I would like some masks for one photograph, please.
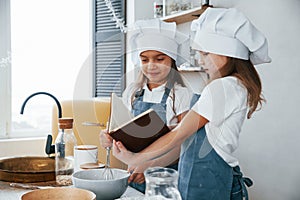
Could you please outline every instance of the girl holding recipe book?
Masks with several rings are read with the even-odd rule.
[[[134,26],[128,31],[129,43],[132,55],[132,60],[135,65],[141,66],[137,79],[125,89],[122,98],[125,105],[130,105],[128,107],[135,116],[151,108],[155,111],[166,124],[171,128],[177,125],[188,111],[191,97],[191,92],[185,85],[176,67],[187,61],[189,50],[189,38],[185,35],[177,31],[176,24],[162,21],[159,19],[151,19],[149,20],[142,20],[135,22]],[[142,168],[129,169],[132,173],[129,180],[131,186],[144,193],[145,191],[145,180]],[[155,165],[161,166],[166,166],[177,170],[180,147],[176,147],[172,151],[177,157],[164,161],[162,165],[162,161],[158,160]],[[100,142],[103,147],[107,147],[112,146],[112,139],[107,133],[107,129],[100,132]]]

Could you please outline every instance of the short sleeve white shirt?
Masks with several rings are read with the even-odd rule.
[[[175,84],[174,87],[175,92],[175,96],[173,94],[173,89],[171,90],[166,102],[166,115],[167,125],[170,126],[177,125],[178,121],[176,117],[184,112],[189,110],[190,102],[192,94],[190,90],[189,89],[178,84]],[[165,84],[161,85],[161,86],[154,88],[150,91],[146,84],[143,88],[144,92],[143,101],[146,102],[156,103],[160,103],[162,99],[163,95],[165,91]],[[134,91],[134,84],[130,84],[125,90],[122,97],[123,101],[127,106],[128,104],[128,109],[132,110],[131,103],[131,96]],[[174,101],[174,110],[173,107],[173,97],[175,97]]]
[[[214,149],[229,165],[233,167],[238,165],[238,160],[231,154],[237,149],[240,131],[248,110],[247,103],[247,89],[240,83],[236,77],[230,76],[214,80],[205,87],[199,99],[193,107],[192,110],[204,117],[209,121],[205,126],[205,128],[208,140]]]

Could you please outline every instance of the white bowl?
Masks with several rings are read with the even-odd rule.
[[[97,200],[110,200],[118,198],[124,193],[127,188],[128,184],[128,179],[130,175],[126,170],[111,168],[114,178],[113,180],[104,180],[103,175],[104,168],[100,169],[97,169],[83,170],[75,172],[72,177],[74,186],[78,188],[89,190],[95,193],[96,195]]]

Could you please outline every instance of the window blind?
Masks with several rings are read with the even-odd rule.
[[[111,92],[115,92],[116,94],[120,96],[125,86],[124,74],[125,68],[125,36],[116,25],[116,23],[113,19],[112,14],[105,2],[105,0],[94,0],[93,9],[94,7],[93,20],[94,30],[93,45],[94,49],[93,54],[94,76],[94,97],[107,97],[111,95]],[[111,0],[113,8],[116,14],[121,18],[125,20],[125,1],[119,0]]]

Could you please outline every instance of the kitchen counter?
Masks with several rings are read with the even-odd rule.
[[[10,182],[8,182],[0,181],[0,200],[20,200],[22,195],[33,190],[13,187],[10,186]],[[144,196],[143,194],[133,188],[128,186],[127,190],[125,192],[122,196],[123,197],[133,197]],[[41,186],[49,186],[49,184],[45,183],[34,183],[34,185]],[[31,185],[33,185],[32,183]]]

